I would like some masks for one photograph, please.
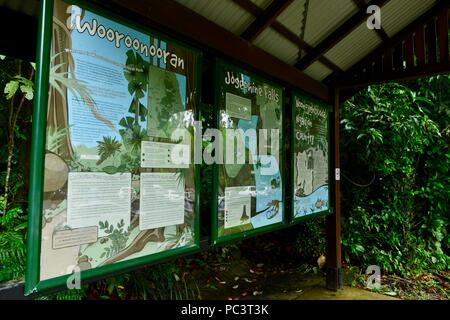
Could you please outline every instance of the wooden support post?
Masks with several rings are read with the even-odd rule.
[[[403,42],[399,42],[394,48],[393,53],[393,70],[398,72],[403,70],[403,50],[404,52],[403,46]]]
[[[340,141],[339,126],[340,122],[339,115],[339,90],[336,86],[335,80],[330,95],[332,102],[333,110],[330,119],[330,130],[331,134],[330,145],[330,150],[332,155],[330,165],[332,173],[330,188],[331,192],[331,206],[334,210],[333,214],[327,216],[326,227],[327,236],[326,237],[326,261],[327,265],[326,276],[326,285],[328,289],[335,291],[342,288],[342,270],[341,247],[340,203]]]
[[[433,64],[437,63],[437,39],[436,22],[436,18],[432,19],[427,25],[427,40],[428,40],[426,44],[428,49],[427,51],[428,53],[428,64]]]
[[[425,65],[425,41],[424,26],[420,25],[416,31],[415,36],[415,53],[417,60],[417,66],[421,66]]]
[[[449,53],[449,43],[448,39],[449,25],[449,10],[450,9],[446,8],[440,12],[439,11],[438,18],[438,23],[437,30],[438,34],[439,54],[439,63],[445,64],[450,60]]]
[[[414,65],[414,56],[413,39],[412,34],[405,39],[404,53],[404,57],[406,62],[406,68],[408,69],[412,69]]]
[[[387,73],[388,72],[392,72],[393,67],[393,63],[392,52],[391,48],[387,48],[384,50],[383,59],[383,72]]]

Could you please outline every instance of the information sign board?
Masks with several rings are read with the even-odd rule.
[[[215,150],[216,162],[214,173],[215,177],[214,200],[212,226],[213,242],[217,243],[258,233],[271,230],[284,225],[284,180],[283,103],[284,91],[282,87],[252,73],[217,59],[216,64],[216,89],[215,100],[217,127],[220,131],[222,149]]]
[[[96,277],[164,258],[198,250],[199,244],[199,168],[192,162],[194,146],[193,140],[194,122],[198,115],[201,54],[196,50],[145,28],[130,23],[82,2],[42,1],[37,78],[37,94],[33,119],[33,138],[30,201],[30,214],[26,287],[27,293],[64,285],[71,274],[76,273],[82,280]]]

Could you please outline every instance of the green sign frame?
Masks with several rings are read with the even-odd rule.
[[[329,205],[332,203],[331,198],[332,195],[330,183],[333,181],[332,177],[331,158],[332,156],[330,148],[331,135],[330,126],[330,105],[323,101],[301,94],[297,91],[292,91],[291,96],[291,110],[292,114],[291,121],[291,132],[290,136],[291,144],[290,148],[291,150],[291,179],[290,184],[291,188],[290,192],[291,196],[291,201],[290,220],[292,224],[303,222],[317,217],[326,216],[333,213],[333,208]],[[297,127],[296,119],[299,114],[296,105],[297,99],[309,105],[315,106],[324,112],[327,118],[321,123],[326,125],[327,156],[326,157],[328,169],[327,176],[327,208],[323,210],[319,209],[315,212],[300,216],[296,216],[296,203],[295,205],[296,189],[295,173],[296,171],[295,153],[298,146],[295,132],[300,131]]]
[[[282,181],[282,198],[280,207],[282,208],[281,221],[252,229],[225,235],[219,235],[219,166],[226,166],[222,164],[213,163],[213,189],[212,196],[211,240],[213,245],[218,245],[245,238],[281,229],[287,227],[285,206],[286,194],[285,171],[284,164],[286,160],[286,149],[284,136],[285,124],[284,113],[285,101],[285,88],[278,84],[264,77],[233,64],[217,58],[215,60],[214,77],[215,81],[214,96],[214,120],[216,129],[220,129],[220,111],[226,106],[223,98],[221,102],[221,94],[226,91],[224,87],[223,75],[222,71],[226,68],[232,72],[250,77],[252,81],[273,87],[281,91],[281,106],[280,110],[281,114],[280,143],[280,155],[283,165],[280,166],[279,174]]]
[[[55,288],[63,288],[71,274],[40,280],[40,267],[42,232],[42,214],[44,194],[44,163],[47,117],[47,105],[49,97],[49,78],[50,60],[52,40],[53,0],[41,0],[40,5],[38,32],[35,97],[33,113],[32,142],[30,178],[29,209],[29,215],[27,239],[27,264],[25,288],[25,294],[27,295]],[[193,235],[194,245],[172,249],[153,254],[81,271],[80,277],[82,283],[104,277],[108,275],[127,271],[143,265],[160,261],[186,254],[198,252],[200,248],[200,230],[199,226],[200,208],[200,165],[193,163],[195,192],[194,209],[195,214]],[[194,118],[198,120],[200,109],[201,85],[201,69],[202,53],[197,49],[168,37],[143,26],[131,22],[115,14],[106,11],[85,1],[64,0],[65,3],[76,5],[123,25],[144,33],[160,37],[160,39],[167,40],[179,47],[190,51],[195,57],[195,84],[197,91],[194,99],[197,107],[194,111]]]

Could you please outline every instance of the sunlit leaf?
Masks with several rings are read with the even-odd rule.
[[[11,81],[7,83],[4,89],[4,93],[6,94],[6,99],[11,99],[17,91],[19,87],[19,81],[17,80],[11,80]]]

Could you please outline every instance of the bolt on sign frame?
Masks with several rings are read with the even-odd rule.
[[[215,150],[215,154],[224,161],[214,164],[213,177],[213,192],[211,228],[213,245],[278,229],[285,226],[285,182],[284,178],[285,148],[285,142],[283,138],[283,127],[284,88],[276,84],[232,64],[216,59],[215,64],[215,125],[221,132],[223,150]],[[227,147],[232,145],[234,159],[230,162],[227,153]],[[273,172],[264,171],[269,164],[275,164],[277,169]],[[240,154],[245,160],[245,164],[239,162],[235,155]],[[252,145],[251,132],[255,132],[255,138]],[[232,140],[226,139],[230,131],[232,136]],[[239,144],[242,148],[239,152]]]
[[[320,216],[324,216],[333,212],[330,205],[331,199],[331,194],[330,185],[332,182],[330,161],[332,154],[329,146],[330,136],[330,113],[331,107],[322,101],[308,96],[302,95],[294,91],[291,95],[291,106],[292,110],[291,127],[291,168],[292,172],[291,177],[291,186],[292,190],[291,205],[291,223],[299,222]]]
[[[40,9],[35,101],[33,115],[29,208],[30,212],[27,245],[27,264],[25,294],[56,288],[63,288],[75,271],[80,271],[79,279],[83,282],[183,254],[199,251],[199,165],[192,164],[193,145],[192,140],[193,122],[198,116],[201,91],[201,53],[195,49],[81,1],[42,0]],[[148,159],[148,154],[169,154],[176,146],[186,151],[185,163],[176,164],[166,159]],[[154,217],[155,205],[166,194],[170,194],[164,204],[172,210],[168,215],[165,208],[157,208],[172,218]],[[179,145],[181,135],[174,139],[172,133],[180,128],[189,138],[183,147]],[[179,118],[167,119],[167,114],[178,114]],[[148,153],[145,161],[144,145]]]

